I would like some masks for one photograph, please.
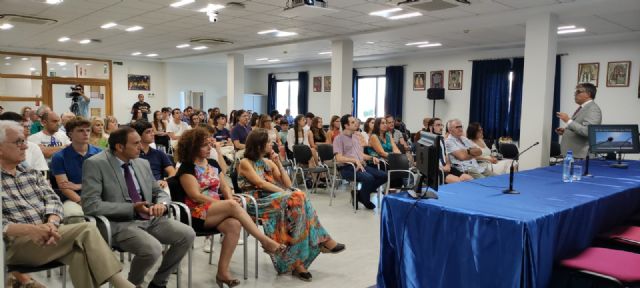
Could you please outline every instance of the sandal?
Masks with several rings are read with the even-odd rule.
[[[275,251],[271,251],[265,250],[267,249],[263,247],[263,251],[267,254],[271,256],[273,256],[277,254],[281,254],[289,247],[285,246],[287,245],[281,244],[280,245]]]
[[[219,287],[220,288],[224,288],[226,284],[226,287],[234,287],[239,285],[240,283],[241,282],[237,279],[221,280],[217,275],[216,278],[216,283]]]
[[[299,272],[294,269],[292,272],[292,276],[296,277],[301,280],[307,282],[311,282],[312,280],[312,276],[310,272]]]
[[[331,249],[328,248],[324,245],[322,245],[320,249],[322,253],[324,253],[337,254],[346,250],[346,246],[344,244],[338,243]]]

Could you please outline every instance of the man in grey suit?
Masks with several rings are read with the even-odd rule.
[[[86,160],[83,165],[83,209],[87,215],[99,215],[107,217],[111,223],[113,244],[121,249],[134,254],[128,278],[134,285],[142,285],[146,274],[162,254],[162,244],[171,245],[170,249],[165,253],[162,262],[148,287],[165,287],[170,274],[178,268],[181,260],[191,246],[196,236],[192,228],[163,216],[171,199],[158,185],[153,176],[148,161],[140,159],[141,139],[137,132],[128,126],[117,130],[110,134],[109,141],[110,148]]]
[[[581,83],[576,86],[575,94],[575,102],[580,105],[571,117],[566,113],[557,111],[556,116],[566,124],[565,128],[560,127],[555,130],[557,134],[562,135],[561,144],[561,150],[564,156],[568,150],[572,150],[574,158],[585,158],[588,153],[589,146],[588,133],[588,125],[600,125],[602,121],[602,114],[599,106],[594,101],[597,90],[593,84],[587,83]]]

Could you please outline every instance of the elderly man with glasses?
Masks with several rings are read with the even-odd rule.
[[[446,150],[448,151],[450,160],[452,165],[451,170],[457,174],[461,174],[466,173],[476,179],[495,175],[491,170],[479,165],[475,158],[482,155],[482,150],[476,147],[473,142],[464,136],[463,125],[459,119],[452,119],[447,124],[447,128],[449,129],[450,135],[445,142]]]
[[[577,85],[574,95],[574,100],[579,106],[570,118],[567,113],[557,111],[556,116],[565,123],[566,127],[559,127],[555,130],[558,135],[562,135],[561,144],[562,155],[566,155],[568,150],[572,150],[574,158],[585,158],[588,152],[589,147],[588,136],[588,125],[600,125],[602,121],[602,113],[599,106],[594,101],[597,90],[593,84],[587,83],[582,83]]]

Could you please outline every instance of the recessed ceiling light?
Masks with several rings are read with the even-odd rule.
[[[267,62],[280,62],[280,60],[278,59],[271,59],[267,60]]]
[[[393,20],[397,20],[410,18],[415,17],[421,16],[423,15],[419,12],[414,12],[410,13],[402,14],[399,15],[388,17],[388,19]]]
[[[55,70],[55,68],[51,68],[48,70],[53,71]]]
[[[321,55],[325,55],[332,54],[332,52],[330,51],[323,51],[325,52],[320,52],[317,54]]]
[[[143,29],[143,27],[141,26],[135,25],[137,26],[128,27],[130,28],[125,29],[125,31],[130,32],[138,31]]]
[[[24,57],[20,59],[23,61],[25,61],[30,60],[28,59],[30,58]]]
[[[155,53],[151,53],[146,55],[148,57],[155,57],[159,55]]]
[[[367,41],[366,44],[375,44],[375,42],[371,41]]]
[[[557,27],[558,30],[573,29],[577,28],[576,27],[575,25],[568,25],[564,26],[561,26]]]
[[[564,34],[577,33],[581,33],[586,31],[586,29],[584,28],[576,28],[574,29],[569,29],[561,30],[557,31],[557,34]]]
[[[424,41],[420,42],[413,42],[405,44],[407,46],[422,45],[429,44],[429,42],[427,41]]]
[[[429,43],[431,44],[427,44],[416,46],[419,48],[436,47],[442,46],[442,44],[440,43]]]
[[[224,5],[216,4],[208,4],[207,6],[198,10],[200,12],[212,12],[225,8],[225,6]]]
[[[269,59],[267,58],[260,58],[256,59],[256,61],[266,61]]]
[[[170,6],[175,8],[183,6],[195,2],[195,0],[180,0],[182,1],[175,2],[171,4],[170,5]]]
[[[62,37],[57,40],[60,42],[65,42],[70,40],[70,38],[68,37]]]
[[[107,29],[117,26],[117,24],[113,22],[108,23],[104,24],[100,27],[103,29]]]
[[[84,40],[80,40],[79,43],[82,44],[87,44],[91,43],[91,40],[89,39],[82,39]]]
[[[63,2],[63,0],[46,0],[45,2],[46,4],[55,5],[59,4]]]
[[[9,60],[13,57],[7,56],[3,58],[6,60]]]
[[[90,63],[88,63],[84,65],[88,66],[91,66],[93,64]]]
[[[12,64],[10,63],[5,63],[6,66],[10,66]]]
[[[190,47],[190,44],[179,44],[181,45],[177,45],[176,48],[185,48]]]
[[[196,50],[201,50],[206,49],[209,47],[205,46],[198,46],[191,49]]]
[[[372,16],[377,16],[388,17],[389,14],[396,12],[402,11],[404,9],[400,8],[393,8],[389,9],[375,11],[368,14]]]
[[[298,35],[299,34],[295,32],[279,31],[274,35],[277,37],[286,37]]]
[[[36,68],[32,67],[30,67],[29,70],[32,71],[36,71]]]
[[[137,56],[143,54],[140,52],[134,52],[130,54],[133,56]]]
[[[60,61],[62,62],[58,62],[56,63],[60,66],[64,66],[68,63],[64,62]]]
[[[258,32],[257,34],[263,35],[264,34],[275,33],[279,31],[280,30],[274,29],[270,29],[272,30],[266,30]]]
[[[14,25],[8,23],[4,23],[0,25],[0,29],[2,30],[6,30],[10,29],[14,27]]]

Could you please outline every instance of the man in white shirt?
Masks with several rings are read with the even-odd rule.
[[[54,111],[43,113],[41,119],[43,127],[43,130],[35,134],[28,137],[28,141],[37,144],[42,151],[46,159],[50,159],[52,155],[71,143],[65,132],[59,131],[59,128],[61,119]]]
[[[42,172],[50,170],[49,168],[43,154],[38,145],[27,141],[28,148],[25,152],[25,160],[21,164],[24,168],[28,168],[37,170]],[[21,124],[24,128],[24,137],[28,138],[30,134],[30,124],[22,118],[20,114],[13,112],[6,112],[0,115],[0,120],[9,120],[17,122]]]
[[[452,170],[456,169],[453,174],[458,174],[458,172],[469,174],[476,179],[495,175],[491,170],[479,165],[476,160],[475,157],[482,155],[482,150],[474,145],[472,141],[465,137],[463,127],[461,121],[457,119],[453,119],[447,123],[450,135],[445,142],[446,150],[448,151],[452,166]]]
[[[66,134],[67,130],[66,132],[65,126],[67,122],[76,117],[76,115],[71,112],[64,112],[60,115],[61,121],[59,130],[65,133]]]
[[[182,121],[181,114],[182,114],[180,109],[177,108],[172,110],[172,119],[168,123],[167,128],[167,132],[171,140],[170,142],[171,146],[175,146],[177,143],[181,135],[186,131],[192,128],[186,123]]]

